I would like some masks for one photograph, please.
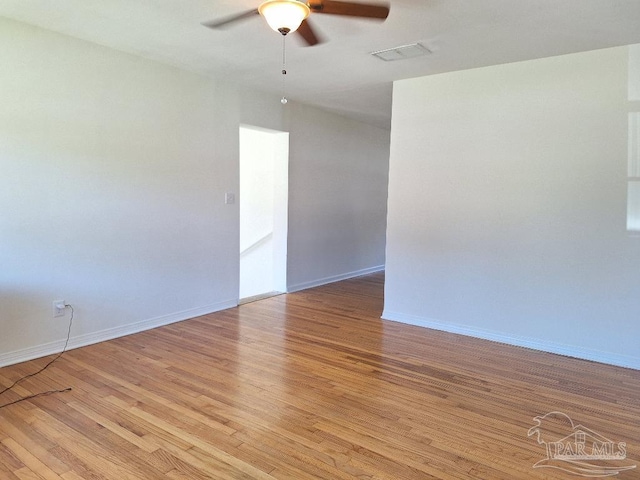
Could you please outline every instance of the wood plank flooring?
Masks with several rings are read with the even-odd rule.
[[[0,396],[0,405],[24,395],[71,386],[73,391],[33,399],[0,409],[0,479],[126,480],[131,479],[329,479],[571,479],[580,477],[558,468],[532,468],[547,456],[545,446],[527,435],[536,417],[555,411],[565,413],[574,421],[615,442],[626,442],[626,458],[610,464],[638,467],[620,472],[615,479],[640,479],[640,372],[380,320],[384,274],[375,274],[291,294],[283,295],[141,333],[68,352],[47,370]],[[8,386],[17,378],[36,370],[49,359],[42,359],[0,369],[0,387]]]

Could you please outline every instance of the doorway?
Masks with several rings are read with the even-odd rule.
[[[239,294],[240,304],[286,292],[288,205],[288,179],[289,133],[245,125],[241,125],[239,130],[240,146],[240,190],[239,201],[240,223],[240,277]]]

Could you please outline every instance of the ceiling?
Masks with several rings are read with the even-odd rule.
[[[390,126],[392,81],[400,79],[635,43],[640,43],[640,0],[390,0],[390,15],[385,22],[312,14],[310,19],[317,33],[326,39],[326,43],[306,48],[294,33],[286,37],[287,74],[285,91],[288,98],[317,106],[386,128]],[[256,8],[261,0],[1,0],[0,15],[216,78],[282,95],[282,36],[268,28],[264,19],[257,16],[222,30],[212,30],[201,26],[202,22]],[[420,42],[432,52],[426,56],[387,62],[372,57],[369,52]]]

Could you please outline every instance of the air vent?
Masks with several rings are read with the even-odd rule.
[[[418,43],[404,45],[388,49],[381,50],[369,53],[373,56],[385,61],[393,61],[400,60],[422,56],[430,54],[431,52],[428,48]]]

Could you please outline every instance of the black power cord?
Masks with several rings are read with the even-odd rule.
[[[45,370],[65,353],[68,346],[74,315],[74,310],[73,306],[69,304],[63,305],[71,309],[71,313],[67,336],[63,350],[43,367],[34,373],[22,377],[9,386],[0,391],[0,395],[1,395],[10,390],[23,381],[39,374]],[[27,396],[5,404],[0,405],[0,409],[23,401],[56,393],[60,393],[73,390],[69,387],[61,390],[52,390]]]

